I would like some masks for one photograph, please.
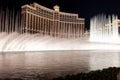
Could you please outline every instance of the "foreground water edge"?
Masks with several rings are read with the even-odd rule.
[[[60,76],[64,76],[70,74],[75,74],[83,72],[88,72],[96,70],[102,70],[103,68],[114,67],[120,67],[120,52],[118,51],[44,51],[46,52],[42,51],[44,52],[23,52],[5,53],[1,53],[0,56],[0,79],[9,78],[15,78],[28,79],[32,79],[39,75],[43,79],[49,79]]]

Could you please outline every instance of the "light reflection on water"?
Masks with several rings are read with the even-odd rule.
[[[50,78],[62,75],[77,73],[82,72],[87,72],[93,70],[101,69],[111,67],[120,67],[119,54],[119,52],[112,52],[90,51],[52,51],[48,52],[35,52],[17,53],[1,53],[0,56],[0,78],[20,78],[18,77],[26,79],[27,78],[29,79],[34,78],[38,75],[41,75],[42,78]]]

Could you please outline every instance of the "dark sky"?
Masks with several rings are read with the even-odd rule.
[[[0,4],[3,8],[3,6],[6,7],[6,6],[9,7],[15,7],[16,9],[20,9],[20,6],[25,4],[29,4],[35,2],[36,2],[42,5],[52,9],[55,4],[56,6],[56,4],[60,6],[60,10],[64,12],[77,13],[79,14],[79,17],[82,17],[86,19],[86,27],[89,27],[89,22],[90,18],[96,15],[97,14],[103,13],[106,14],[118,14],[119,17],[120,13],[120,0],[0,0]]]

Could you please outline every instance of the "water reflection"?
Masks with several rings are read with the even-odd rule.
[[[56,51],[52,52],[52,51],[50,52],[35,52],[17,53],[6,53],[0,54],[0,78],[5,78],[7,77],[12,78],[16,78],[21,77],[26,79],[27,78],[33,78],[37,76],[35,75],[40,75],[44,78],[51,78],[57,76],[74,73],[85,72],[89,72],[87,71],[99,69],[106,68],[114,66],[118,67],[120,66],[119,57],[119,52],[108,52],[84,51]]]
[[[105,51],[105,52],[98,51],[100,52],[92,52],[94,53],[90,55],[90,70],[94,70],[106,68],[111,67],[120,67],[120,56],[119,52],[115,51],[115,52],[106,51],[108,52]]]

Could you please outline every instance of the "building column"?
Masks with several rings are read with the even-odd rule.
[[[25,28],[25,34],[27,32],[27,28],[28,20],[27,21],[28,17],[27,12],[26,14],[26,21],[24,22],[26,22],[25,26],[24,30]],[[12,27],[12,26],[11,25],[11,27]]]
[[[43,36],[45,31],[44,21],[44,17],[43,20],[42,30]]]
[[[46,31],[46,19],[44,17],[44,34],[45,36],[47,32]]]
[[[41,17],[38,19],[40,19],[39,22],[39,33],[41,34],[42,27],[41,29],[42,26],[41,23]]]
[[[30,31],[32,35],[33,32],[33,28],[34,24],[33,26],[34,22],[34,17],[33,19],[34,15],[32,13],[31,18],[32,16],[31,21],[32,25],[31,23],[31,28]]]

